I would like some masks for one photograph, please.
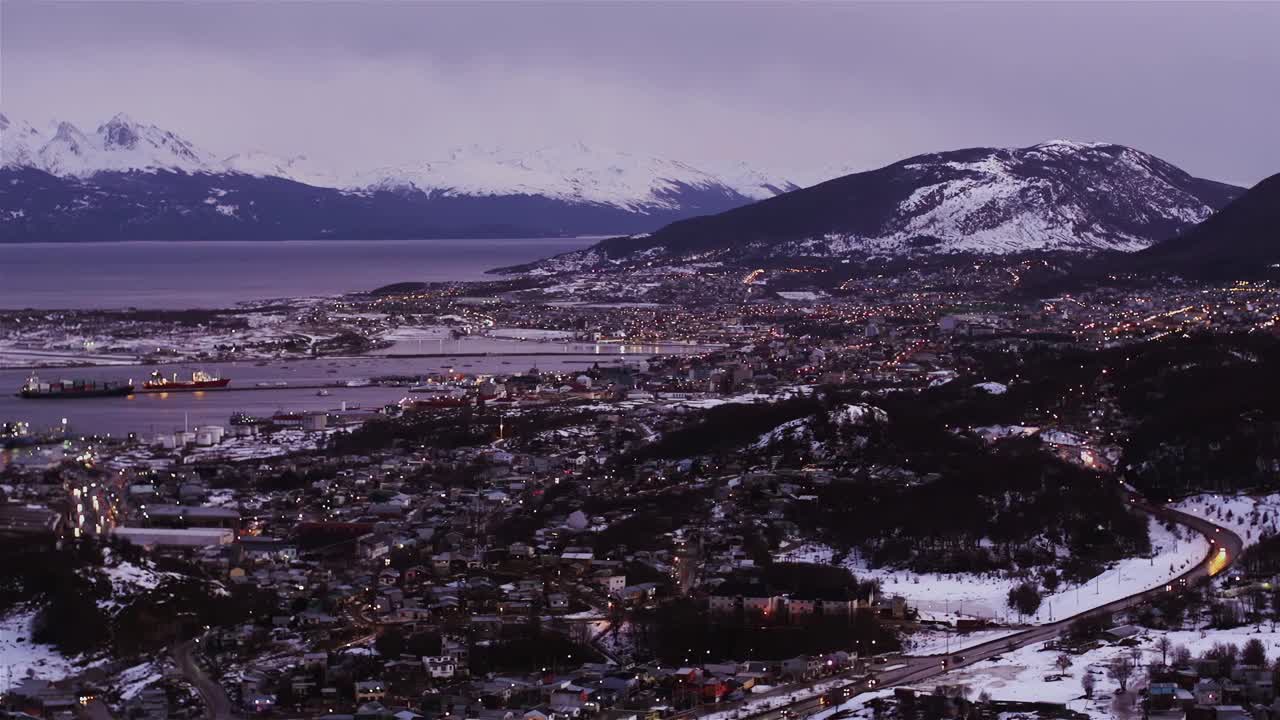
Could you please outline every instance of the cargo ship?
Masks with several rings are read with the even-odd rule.
[[[50,383],[41,382],[37,376],[32,375],[17,393],[18,397],[26,399],[71,399],[126,396],[134,394],[135,390],[132,382],[83,380],[84,379],[66,380]]]
[[[144,390],[150,392],[200,391],[225,388],[229,383],[231,379],[214,377],[202,371],[193,372],[190,380],[179,380],[176,372],[171,379],[163,376],[159,371],[154,371],[144,385]]]

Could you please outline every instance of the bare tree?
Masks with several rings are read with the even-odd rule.
[[[1127,685],[1133,674],[1134,670],[1134,664],[1132,658],[1128,655],[1120,655],[1107,662],[1106,667],[1107,676],[1113,680],[1118,684],[1120,693],[1127,693]]]
[[[1086,698],[1092,698],[1096,682],[1094,675],[1086,669],[1081,678],[1081,684]]]
[[[1062,673],[1065,673],[1067,669],[1071,667],[1073,663],[1070,657],[1065,654],[1061,654],[1055,659],[1055,664]]]
[[[1183,645],[1179,645],[1174,647],[1171,653],[1174,667],[1184,667],[1190,664],[1192,657],[1190,649]]]
[[[1136,670],[1141,668],[1143,664],[1143,651],[1139,646],[1134,646],[1129,649],[1128,655],[1134,669]]]
[[[1155,649],[1161,653],[1161,665],[1167,665],[1168,655],[1172,648],[1172,642],[1167,635],[1161,635],[1157,640],[1155,644]]]

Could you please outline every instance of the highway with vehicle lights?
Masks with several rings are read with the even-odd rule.
[[[1151,504],[1133,491],[1127,496],[1134,507],[1159,519],[1172,521],[1197,531],[1208,539],[1211,549],[1204,559],[1190,570],[1170,582],[1062,619],[968,648],[959,654],[891,657],[859,674],[852,671],[780,690],[779,694],[798,697],[794,702],[757,712],[744,711],[737,717],[754,720],[787,720],[804,717],[853,698],[860,694],[888,687],[915,684],[940,676],[953,669],[987,660],[1006,652],[1057,638],[1073,622],[1083,616],[1117,612],[1137,606],[1162,593],[1175,592],[1223,572],[1241,553],[1244,543],[1238,535],[1206,520],[1167,507]],[[842,682],[823,693],[812,692],[815,686]],[[722,705],[699,714],[729,709]]]

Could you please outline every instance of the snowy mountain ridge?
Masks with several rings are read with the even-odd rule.
[[[871,171],[850,174],[716,215],[683,220],[646,236],[609,239],[591,249],[592,256],[616,261],[679,262],[689,258],[731,260],[752,257],[881,257],[948,254],[1011,254],[1048,251],[1138,251],[1176,235],[1202,221],[1243,192],[1241,188],[1195,177],[1152,155],[1122,145],[1055,140],[1023,148],[975,148],[918,155]],[[568,257],[556,260],[562,266],[576,259]]]
[[[305,156],[283,157],[258,150],[222,156],[202,149],[173,132],[134,120],[121,112],[89,133],[64,120],[43,132],[31,124],[0,115],[0,167],[36,169],[64,178],[89,179],[100,173],[163,172],[219,175],[233,173],[265,178],[281,178],[317,187],[359,192],[414,192],[443,197],[537,196],[570,203],[605,205],[637,213],[681,209],[687,192],[720,196],[717,203],[744,204],[796,188],[793,183],[741,165],[725,178],[682,162],[577,144],[521,152],[473,146],[452,151],[445,158],[365,171],[344,176],[316,168]]]

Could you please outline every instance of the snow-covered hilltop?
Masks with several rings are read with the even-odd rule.
[[[1241,193],[1240,188],[1194,177],[1157,157],[1115,144],[1053,141],[1021,149],[977,148],[916,156],[876,170],[848,175],[717,215],[678,222],[647,236],[608,240],[592,250],[613,260],[641,257],[648,263],[662,258],[697,258],[891,256],[921,254],[1011,254],[1041,251],[1137,251],[1173,236],[1203,220]]]

